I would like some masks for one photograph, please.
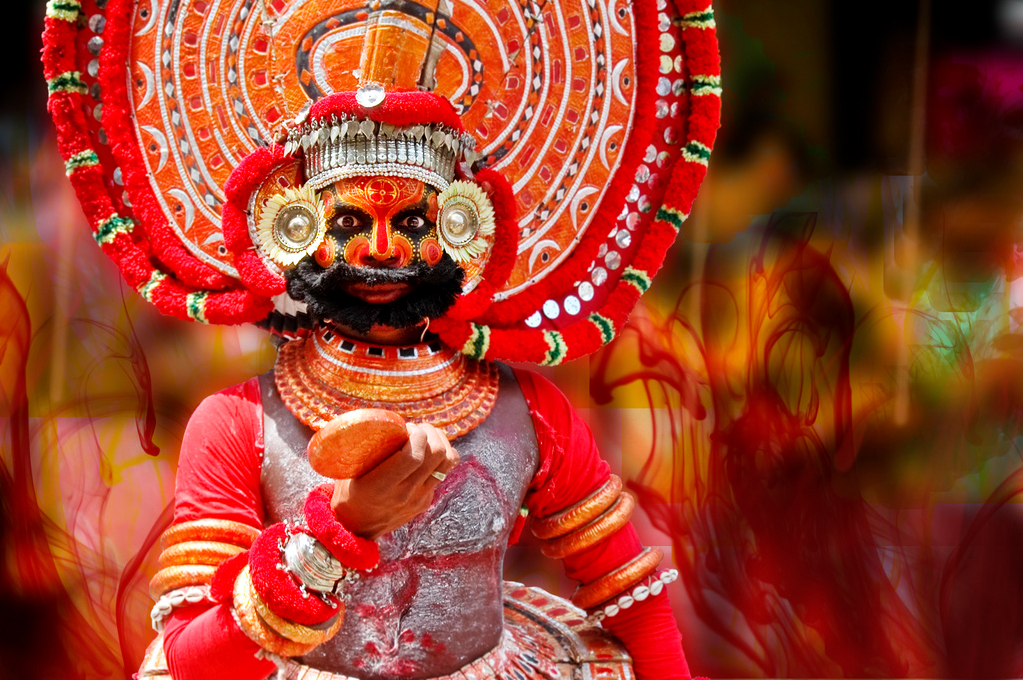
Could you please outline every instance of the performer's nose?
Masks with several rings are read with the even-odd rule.
[[[396,255],[387,256],[386,254],[381,254],[364,250],[361,254],[358,264],[365,267],[390,268],[396,268],[402,266],[401,258]]]
[[[362,264],[366,266],[397,266],[398,259],[396,255],[390,227],[386,220],[376,220],[373,226],[368,253],[368,257],[364,257]]]

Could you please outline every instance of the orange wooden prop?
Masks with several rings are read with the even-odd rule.
[[[356,478],[369,471],[386,458],[402,448],[409,439],[404,419],[396,413],[380,409],[358,409],[344,414],[333,419],[313,436],[308,447],[308,457],[311,467],[321,475],[334,479]]]

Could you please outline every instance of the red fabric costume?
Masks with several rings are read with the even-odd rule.
[[[257,378],[207,398],[194,413],[183,440],[176,486],[175,523],[205,518],[232,520],[262,529],[264,517],[259,484],[263,450],[262,409]],[[582,499],[607,480],[610,468],[599,456],[591,434],[561,392],[547,380],[530,372],[516,371],[516,376],[531,413],[540,451],[539,466],[532,478],[525,502],[531,514],[538,516],[553,513]],[[165,629],[165,651],[174,680],[211,680],[229,677],[241,680],[265,678],[276,669],[271,661],[257,657],[260,648],[239,629],[227,605],[198,605],[176,610]],[[640,680],[678,680],[691,677],[681,649],[681,637],[664,592],[605,620],[604,627],[622,640],[634,658],[634,669]],[[564,560],[568,576],[587,583],[639,554],[641,546],[634,529],[630,525],[591,548]]]

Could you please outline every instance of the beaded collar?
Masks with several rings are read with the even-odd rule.
[[[499,379],[496,364],[472,359],[435,341],[406,347],[365,344],[339,335],[332,328],[320,326],[308,337],[289,341],[280,347],[275,367],[275,382],[283,402],[291,413],[310,428],[317,430],[339,415],[360,408],[380,408],[395,412],[410,422],[431,424],[442,430],[452,440],[469,432],[485,420],[496,401]]]

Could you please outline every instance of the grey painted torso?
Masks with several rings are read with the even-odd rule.
[[[410,523],[379,539],[381,566],[352,585],[344,623],[337,636],[301,659],[307,665],[369,680],[429,678],[453,672],[493,648],[499,640],[503,623],[502,590],[502,563],[507,542],[538,459],[537,443],[527,405],[509,368],[502,367],[498,400],[490,416],[475,430],[453,442],[462,461],[438,487],[432,507]],[[311,470],[304,450],[313,432],[288,413],[278,396],[270,373],[260,378],[264,418],[264,456],[260,480],[267,523],[301,520],[305,498],[311,488],[330,481]]]

